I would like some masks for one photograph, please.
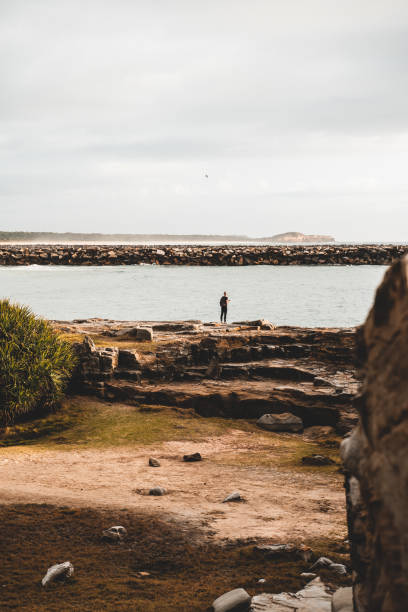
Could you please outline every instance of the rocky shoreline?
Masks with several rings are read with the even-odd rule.
[[[90,319],[71,322],[54,322],[55,326],[65,334],[71,334],[80,360],[79,367],[72,384],[73,392],[99,396],[107,400],[139,405],[165,405],[193,411],[203,416],[220,416],[229,418],[259,419],[266,414],[284,414],[302,427],[329,426],[344,435],[356,422],[356,413],[353,407],[353,401],[358,385],[355,368],[355,329],[275,327],[266,321],[244,321],[227,325],[197,321],[161,322],[114,321],[101,319]]]
[[[150,264],[160,265],[231,266],[254,265],[388,265],[408,252],[408,245],[332,245],[325,245],[236,246],[226,245],[222,246],[172,245],[149,246],[119,245],[0,245],[0,266],[26,265],[127,265]]]

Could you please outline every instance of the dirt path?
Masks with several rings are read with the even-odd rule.
[[[257,452],[256,443],[247,432],[233,430],[224,435],[196,442],[171,441],[144,448],[121,447],[103,450],[74,448],[50,449],[37,446],[4,448],[0,450],[0,498],[5,503],[46,503],[87,507],[124,508],[158,514],[169,519],[181,519],[206,528],[216,538],[246,538],[263,537],[272,541],[309,540],[313,538],[342,537],[346,534],[344,496],[341,477],[333,473],[251,465],[244,460]],[[203,462],[189,464],[181,460],[183,453],[200,451],[204,458]],[[245,503],[221,503],[225,496],[238,489],[245,498]],[[143,491],[155,485],[166,487],[168,494],[162,497],[146,496]],[[147,466],[148,456],[156,456],[161,462],[161,468],[152,468]]]

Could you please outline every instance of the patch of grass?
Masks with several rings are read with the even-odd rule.
[[[27,612],[79,612],[122,611],[149,612],[203,612],[220,594],[237,587],[243,587],[252,595],[261,592],[297,591],[305,584],[299,575],[311,566],[297,560],[278,559],[268,561],[247,542],[236,542],[223,546],[209,542],[202,533],[180,524],[168,524],[153,517],[122,510],[114,511],[100,511],[68,507],[60,508],[45,505],[0,506],[0,548],[3,552],[0,573],[0,609]],[[70,560],[74,566],[74,577],[65,583],[53,583],[47,588],[42,588],[39,582],[51,564]],[[128,531],[128,540],[119,546],[101,541],[102,529],[119,524],[124,525]],[[317,556],[328,556],[335,561],[345,562],[338,552],[339,542],[330,540],[309,543]],[[140,577],[139,571],[149,572],[150,576]],[[262,577],[268,581],[263,584],[256,582]],[[344,583],[345,579],[337,579],[337,584]]]
[[[248,450],[228,453],[221,453],[215,456],[212,460],[224,465],[235,466],[245,465],[245,466],[286,469],[290,471],[299,470],[306,472],[329,473],[338,472],[339,462],[338,445],[327,447],[324,442],[307,442],[299,435],[269,432],[266,434],[260,434],[256,440],[251,441]],[[325,466],[308,466],[301,463],[302,457],[315,454],[325,455],[337,463]]]
[[[0,446],[36,445],[51,447],[76,447],[108,448],[127,445],[136,446],[144,446],[173,440],[194,441],[223,435],[232,430],[247,432],[248,438],[239,442],[241,450],[220,453],[212,456],[212,461],[222,465],[244,467],[277,468],[281,470],[337,474],[339,460],[337,447],[331,446],[327,447],[324,442],[307,442],[300,435],[266,432],[256,427],[255,423],[240,419],[231,420],[215,417],[201,417],[191,410],[173,408],[162,406],[135,406],[118,403],[109,403],[93,397],[75,396],[66,399],[58,412],[9,427],[0,431]],[[301,462],[301,457],[313,454],[325,454],[338,463],[326,466],[304,466]]]
[[[115,403],[110,403],[89,397],[78,396],[66,399],[59,411],[44,418],[37,419],[5,429],[0,436],[0,446],[31,444],[52,445],[59,444],[104,447],[111,447],[121,445],[144,445],[173,440],[196,440],[207,437],[221,435],[231,428],[247,431],[256,431],[256,426],[244,420],[229,421],[221,418],[203,418],[190,411],[160,406],[144,406],[138,407]]]

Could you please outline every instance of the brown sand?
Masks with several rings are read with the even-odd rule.
[[[232,429],[224,435],[195,442],[187,441],[174,441],[136,448],[127,446],[108,449],[90,449],[72,448],[50,449],[39,446],[2,448],[0,452],[0,498],[3,503],[46,503],[80,507],[136,510],[159,516],[168,520],[180,520],[207,529],[209,534],[218,539],[265,538],[271,541],[300,541],[315,538],[337,538],[346,536],[344,491],[340,474],[326,471],[295,469],[283,465],[276,467],[257,465],[257,461],[249,461],[257,451],[256,435]],[[169,493],[162,497],[151,497],[144,493],[155,484],[165,487]],[[223,498],[236,489],[246,500],[241,503],[222,503]],[[198,451],[204,458],[203,462],[187,463],[182,461],[183,454]],[[158,457],[162,467],[152,468],[147,465],[149,456]]]

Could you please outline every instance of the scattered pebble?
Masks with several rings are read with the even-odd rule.
[[[108,529],[103,531],[101,536],[105,539],[112,540],[110,541],[118,542],[123,541],[127,534],[127,530],[122,526],[113,526]]]
[[[183,456],[184,463],[185,462],[194,462],[201,461],[202,459],[201,453],[197,452],[192,454],[187,454]]]
[[[149,466],[154,467],[160,467],[161,465],[158,459],[154,458],[155,457],[150,457],[149,460]]]
[[[157,486],[152,488],[149,491],[149,495],[156,496],[161,496],[165,494],[166,493],[166,489],[162,488],[164,487]]]
[[[238,502],[243,501],[243,498],[241,496],[240,492],[236,491],[232,493],[225,498],[222,503],[231,502]]]
[[[45,586],[50,583],[57,579],[66,579],[71,577],[74,572],[74,568],[72,564],[68,561],[63,563],[52,565],[47,571],[41,582],[42,586]]]

